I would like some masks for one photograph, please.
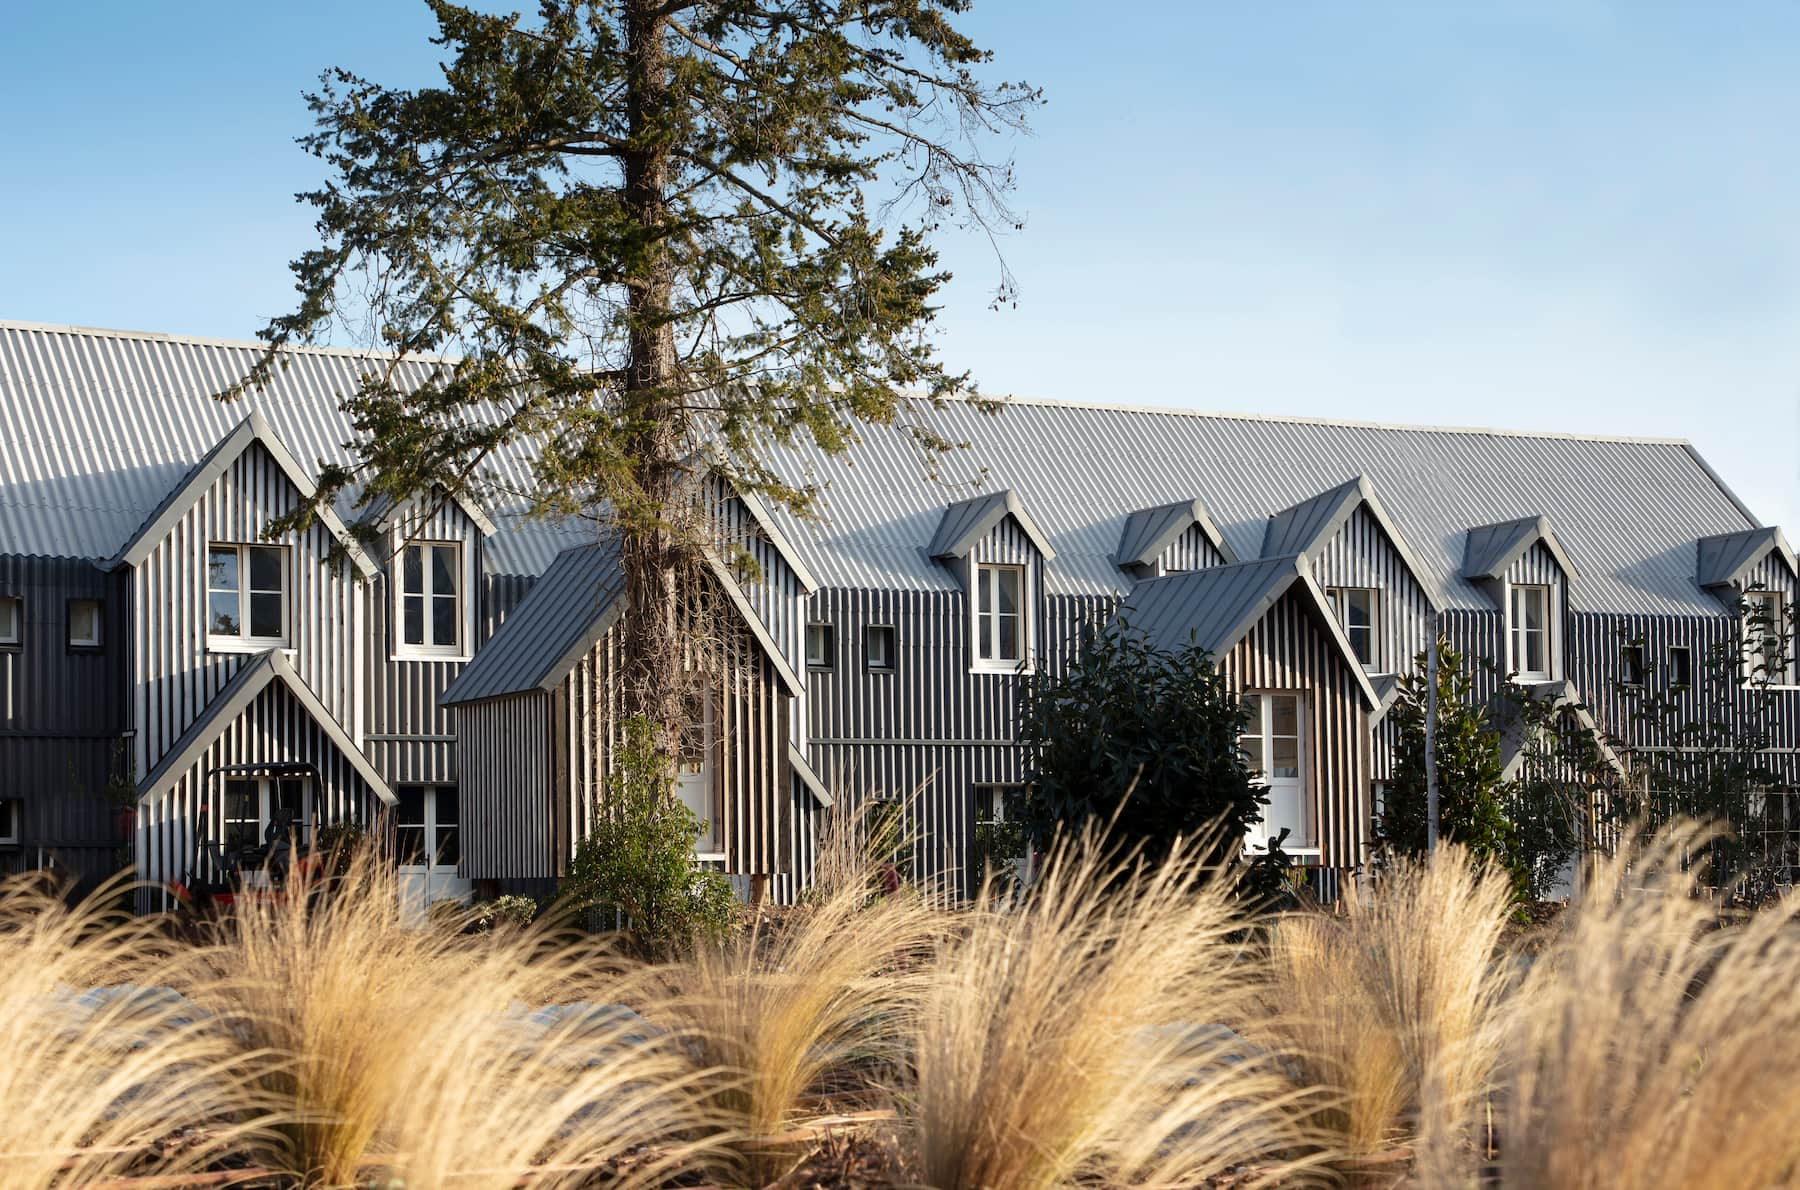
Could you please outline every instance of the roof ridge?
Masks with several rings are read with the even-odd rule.
[[[172,343],[207,347],[267,350],[267,341],[197,335],[40,322],[0,318],[0,329],[86,336],[113,339]],[[463,357],[457,355],[416,352],[403,353],[381,348],[345,347],[332,345],[288,344],[281,347],[280,351],[346,358],[402,359],[423,362],[453,362]]]
[[[1692,441],[1684,438],[1596,434],[1477,426],[1434,425],[1206,409],[1178,406],[1163,406],[1103,401],[1009,395],[993,397],[983,395],[980,399],[1020,405],[1068,408],[1151,415],[1337,427],[1426,434],[1470,435],[1645,445],[1693,447]],[[974,398],[953,395],[949,400],[969,400]]]

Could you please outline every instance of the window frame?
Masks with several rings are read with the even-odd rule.
[[[0,607],[10,608],[11,618],[11,635],[0,635],[0,651],[12,651],[22,649],[24,641],[25,603],[23,596],[11,595],[0,595]]]
[[[1351,648],[1351,653],[1365,669],[1379,669],[1381,662],[1380,589],[1371,587],[1335,586],[1327,589],[1327,600]],[[1348,618],[1349,598],[1355,595],[1367,596],[1368,623],[1358,628],[1351,625]],[[1357,654],[1357,631],[1366,633],[1367,658]]]
[[[1238,744],[1248,763],[1249,753],[1242,748],[1245,738],[1254,735],[1258,743],[1258,755],[1266,759],[1274,738],[1274,699],[1288,699],[1294,703],[1295,777],[1270,778],[1261,766],[1253,766],[1252,771],[1266,792],[1277,782],[1294,789],[1304,833],[1295,831],[1282,849],[1291,854],[1309,857],[1322,855],[1319,814],[1311,777],[1311,751],[1307,715],[1309,701],[1304,691],[1253,689],[1244,691],[1239,697],[1241,701],[1258,700],[1255,716],[1238,734]],[[1266,816],[1245,838],[1245,850],[1252,852],[1265,851],[1272,833]]]
[[[863,639],[864,670],[871,673],[893,674],[897,669],[897,631],[894,625],[883,623],[865,624]],[[885,634],[885,660],[877,663],[872,641]]]
[[[262,652],[292,647],[292,594],[294,573],[292,550],[286,543],[208,541],[206,549],[205,597],[204,603],[206,649],[211,652]],[[255,635],[250,630],[253,623],[251,600],[259,595],[279,594],[281,630],[277,636]],[[273,551],[279,559],[280,587],[278,591],[251,586],[250,550]],[[214,630],[212,596],[229,592],[237,596],[239,633],[225,633]],[[211,582],[211,559],[214,552],[236,551],[237,585],[235,589],[215,588]]]
[[[971,671],[991,673],[1018,673],[1030,666],[1032,658],[1031,638],[1033,629],[1031,584],[1028,566],[1018,563],[994,563],[971,561],[970,577]],[[998,576],[1003,573],[1017,575],[1017,611],[1012,613],[1001,612],[998,607],[988,608],[986,598],[990,592],[987,576],[994,576],[991,593],[997,606],[999,591]],[[1016,618],[1016,657],[1001,656],[1002,621],[1009,616]],[[993,656],[983,656],[984,644],[991,649]]]
[[[434,539],[405,539],[397,547],[390,569],[392,589],[392,656],[396,659],[431,660],[468,660],[473,656],[470,647],[471,627],[469,614],[472,580],[468,563],[470,553],[464,540]],[[408,599],[421,600],[421,637],[428,637],[435,623],[435,604],[439,599],[454,598],[453,621],[456,639],[449,645],[426,641],[411,643],[406,640],[406,607]],[[453,551],[454,562],[451,568],[455,590],[447,595],[436,590],[431,555],[420,553],[421,590],[415,593],[407,590],[406,565],[411,551],[445,549]]]
[[[1554,678],[1557,667],[1557,634],[1555,630],[1556,612],[1553,588],[1550,584],[1530,583],[1513,583],[1508,585],[1506,622],[1508,668],[1521,681],[1548,681]],[[1521,623],[1521,597],[1533,592],[1541,597],[1542,627],[1534,631],[1542,633],[1542,669],[1532,669],[1527,664],[1532,630]]]
[[[459,791],[455,784],[405,783],[396,787],[397,802],[394,812],[396,870],[411,875],[443,875],[457,872],[460,865],[462,836]],[[403,831],[416,830],[422,832],[421,841],[431,848],[428,862],[410,863],[401,841]],[[404,819],[406,794],[415,790],[420,792],[420,822],[409,822]],[[443,855],[446,830],[455,840],[455,861],[448,863],[440,862]],[[441,794],[448,792],[454,805],[453,818],[449,823],[443,822]]]
[[[1739,619],[1743,629],[1742,672],[1744,684],[1748,685],[1758,681],[1757,671],[1760,665],[1764,670],[1762,681],[1772,687],[1787,686],[1790,681],[1791,657],[1786,656],[1786,594],[1779,590],[1760,588],[1743,592],[1744,607]],[[1758,627],[1755,606],[1766,602],[1772,606],[1769,627],[1760,630],[1755,641],[1751,641],[1751,630]],[[1775,648],[1775,659],[1768,658],[1767,643],[1772,638]]]
[[[1665,660],[1668,672],[1668,684],[1671,689],[1690,689],[1693,684],[1692,648],[1685,645],[1678,645],[1669,647]],[[1682,659],[1678,672],[1675,659],[1678,655]]]
[[[65,602],[65,640],[67,649],[72,652],[92,653],[102,651],[105,646],[105,599],[84,596],[68,598]],[[93,607],[92,636],[80,638],[76,637],[76,608],[89,605]]]
[[[0,847],[16,847],[22,845],[23,833],[23,800],[18,798],[0,798]]]
[[[293,783],[299,790],[299,839],[304,844],[312,839],[316,812],[316,793],[312,776],[306,772],[243,772],[228,774],[220,787],[218,826],[214,840],[223,848],[229,848],[229,827],[234,824],[253,823],[255,828],[248,847],[260,848],[280,801],[283,783]],[[256,817],[230,817],[232,788],[235,784],[251,786]]]
[[[1647,650],[1642,643],[1625,643],[1620,646],[1619,658],[1620,684],[1635,689],[1641,689],[1648,685],[1648,663]]]
[[[828,671],[835,669],[835,656],[836,648],[835,625],[826,621],[810,621],[806,624],[804,642],[806,666],[809,670]],[[816,655],[813,648],[815,633],[822,635],[824,648]]]

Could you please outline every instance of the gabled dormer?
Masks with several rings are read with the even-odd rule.
[[[1745,680],[1765,680],[1774,685],[1786,686],[1793,681],[1794,653],[1792,628],[1795,608],[1800,605],[1800,582],[1797,578],[1796,558],[1780,529],[1771,526],[1702,538],[1697,543],[1696,582],[1715,596],[1739,622],[1738,630]]]
[[[1122,528],[1116,559],[1119,566],[1135,579],[1151,578],[1224,564],[1234,563],[1238,560],[1225,541],[1200,500],[1194,499],[1138,510],[1127,517]]]
[[[1412,658],[1426,647],[1434,601],[1424,581],[1424,571],[1366,477],[1359,476],[1270,516],[1265,530],[1262,557],[1298,556],[1327,599],[1356,656],[1368,673],[1397,672],[1410,669]]]
[[[393,661],[467,661],[479,646],[484,542],[498,530],[479,503],[467,494],[436,489],[400,502],[381,502],[371,508],[364,524],[378,536],[388,578],[383,610],[389,627],[385,639],[386,656]]]
[[[1502,614],[1502,635],[1506,670],[1523,683],[1555,682],[1565,677],[1564,625],[1568,612],[1568,587],[1577,572],[1544,516],[1533,516],[1471,528],[1466,535],[1463,576],[1488,593]]]
[[[969,596],[969,626],[970,670],[978,672],[1014,673],[1033,666],[1038,655],[1044,564],[1055,557],[1055,551],[1016,493],[1006,489],[947,506],[928,549],[929,556],[954,570]]]
[[[703,483],[704,509],[716,559],[732,569],[741,593],[766,631],[776,639],[787,664],[801,672],[805,672],[811,643],[823,633],[829,635],[830,625],[807,623],[806,601],[821,585],[764,500],[747,485],[736,484],[728,474],[714,468]]]
[[[253,411],[196,463],[119,550],[110,565],[129,571],[137,771],[147,772],[202,713],[216,693],[249,659],[276,649],[288,656],[294,677],[316,693],[320,707],[354,736],[358,731],[359,692],[355,680],[363,636],[362,582],[379,576],[381,570],[329,506],[318,507],[309,527],[269,536],[270,523],[315,501],[315,484],[260,411]]]

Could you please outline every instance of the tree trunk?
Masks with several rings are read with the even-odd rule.
[[[629,354],[623,406],[634,429],[629,439],[629,458],[637,489],[636,506],[616,506],[627,607],[622,629],[621,711],[626,717],[641,716],[655,725],[656,750],[669,760],[675,756],[682,726],[685,689],[681,622],[682,590],[693,545],[686,530],[689,499],[682,460],[687,437],[679,394],[679,370],[670,315],[675,284],[666,239],[670,158],[656,127],[668,118],[668,57],[664,39],[666,18],[656,12],[661,0],[629,0],[626,15],[628,65],[627,100],[631,149],[624,157],[624,203],[643,240],[643,253],[628,276]]]

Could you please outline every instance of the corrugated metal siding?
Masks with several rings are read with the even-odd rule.
[[[1197,524],[1187,529],[1158,556],[1157,564],[1160,574],[1201,569],[1225,564],[1225,559]]]
[[[253,445],[214,483],[132,573],[133,603],[147,610],[137,623],[132,655],[137,772],[147,772],[251,655],[207,651],[207,547],[212,544],[259,542],[269,520],[290,510],[300,497],[261,445]],[[316,525],[302,535],[290,534],[277,543],[288,547],[288,635],[295,669],[337,720],[357,740],[364,738],[360,691],[367,627],[364,616],[364,592],[349,565],[328,563],[332,543],[325,527]]]
[[[530,692],[461,705],[454,716],[459,763],[459,808],[464,826],[459,875],[474,879],[528,879],[553,877],[560,871],[553,844],[556,810],[551,768],[551,696],[545,692]]]
[[[1304,695],[1307,719],[1306,772],[1319,828],[1318,841],[1324,866],[1350,869],[1362,863],[1372,808],[1369,800],[1370,762],[1370,721],[1355,679],[1334,641],[1320,628],[1299,591],[1290,591],[1219,663],[1219,671],[1231,688],[1241,693],[1294,691]]]
[[[146,800],[138,814],[136,849],[139,877],[157,884],[184,876],[193,866],[200,811],[208,811],[207,837],[216,839],[223,788],[216,770],[233,765],[294,763],[313,765],[318,773],[313,792],[315,824],[352,820],[366,824],[375,823],[378,800],[349,761],[333,745],[321,727],[280,683],[269,686],[205,751],[201,759]],[[166,898],[151,896],[149,905],[166,904]]]
[[[1358,508],[1339,531],[1318,551],[1313,564],[1313,575],[1322,588],[1341,587],[1372,588],[1378,590],[1378,654],[1374,668],[1377,672],[1403,672],[1411,667],[1412,659],[1425,649],[1429,633],[1430,604],[1427,595],[1410,574],[1403,560],[1366,506]]]

